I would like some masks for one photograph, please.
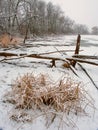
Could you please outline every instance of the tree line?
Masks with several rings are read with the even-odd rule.
[[[84,34],[88,34],[90,33],[88,28],[86,25],[80,24],[76,24],[74,20],[73,20],[69,17],[64,14],[59,6],[53,5],[51,2],[47,3],[45,1],[39,0],[0,0],[0,32],[17,33],[19,33],[23,35],[26,33],[32,34],[35,35],[53,34],[79,34],[77,33]],[[98,33],[98,29],[97,27],[93,27],[92,29],[92,33],[94,34]]]

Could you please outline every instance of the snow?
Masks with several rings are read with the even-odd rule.
[[[64,126],[63,130],[64,129],[69,130],[78,130],[76,129],[83,130],[98,130],[98,91],[93,85],[89,79],[81,69],[78,65],[76,66],[78,75],[79,75],[79,79],[68,69],[63,68],[62,66],[63,62],[59,61],[56,61],[56,67],[51,68],[50,65],[50,61],[48,60],[37,59],[31,58],[23,58],[21,59],[4,62],[0,62],[0,129],[5,130],[35,130],[33,129],[40,130],[57,130],[58,128],[58,120],[54,123],[48,128],[46,128],[44,119],[41,117],[38,118],[31,123],[24,123],[22,122],[18,123],[8,118],[13,110],[13,108],[11,104],[7,104],[3,102],[3,97],[6,92],[10,89],[12,81],[16,79],[18,76],[23,75],[27,73],[33,73],[36,75],[40,74],[40,73],[44,74],[48,74],[55,83],[59,81],[63,77],[67,74],[71,75],[71,77],[78,80],[83,82],[85,86],[84,86],[87,91],[92,97],[94,99],[94,103],[96,108],[95,111],[89,109],[88,112],[88,116],[69,117],[71,120],[73,117],[73,120],[77,126],[77,127],[72,128],[71,126]],[[36,41],[37,40],[33,41],[31,38],[31,41],[27,41],[27,45],[29,43],[35,45],[35,46],[26,48],[25,46],[22,48],[16,48],[18,49],[13,48],[9,50],[6,51],[8,52],[19,53],[36,54],[45,53],[60,50],[75,50],[75,45],[77,36],[75,35],[68,35],[64,36],[60,35],[62,36],[53,36],[44,38],[40,38]],[[80,54],[93,55],[98,55],[98,36],[87,35],[87,36],[82,35],[81,37],[81,41]],[[98,81],[97,77],[98,73],[98,67],[96,66],[86,64],[82,63],[82,64],[87,71],[91,76],[95,82],[98,87]],[[74,52],[66,52],[66,54],[62,52],[63,53],[55,53],[44,56],[50,56],[54,57],[65,58],[67,53],[69,56],[74,54]],[[2,48],[0,48],[0,52],[2,52],[5,50]],[[4,57],[0,57],[1,60]],[[63,46],[58,46],[61,44]],[[57,44],[56,45],[56,46],[53,45]],[[62,128],[59,129],[62,130]],[[48,46],[43,46],[46,45]]]

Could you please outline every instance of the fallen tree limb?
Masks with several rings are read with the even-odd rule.
[[[82,55],[77,54],[75,55],[71,56],[75,58],[88,59],[94,59],[98,60],[98,56],[94,56]]]
[[[37,44],[32,44],[32,41],[31,44],[30,44],[25,43],[26,48],[27,47],[32,47],[45,46],[69,46],[71,45],[61,44],[41,44],[37,43],[39,44],[35,43]]]
[[[6,58],[5,58],[0,61],[9,60],[13,60],[22,58],[26,57],[37,58],[41,59],[54,60],[58,60],[66,62],[66,60],[71,61],[72,61],[72,60],[77,62],[90,64],[98,66],[98,63],[94,62],[81,59],[77,58],[74,58],[70,57],[72,58],[67,58],[67,56],[64,60],[64,58],[59,58],[46,56],[42,56],[39,54],[28,54],[30,55],[24,54],[20,54],[12,53],[0,52],[0,56],[9,57],[15,57],[13,58],[8,58],[10,59]]]
[[[53,51],[53,52],[41,53],[39,53],[39,55],[43,55],[48,54],[58,53],[58,51]],[[74,52],[74,50],[59,50],[59,52]],[[81,49],[80,51],[82,51]]]
[[[0,52],[0,56],[4,56],[4,57],[19,56],[19,55],[22,56],[22,55],[26,55],[26,54],[16,54],[16,53],[9,53],[9,52],[4,52],[4,51],[3,52]],[[36,54],[36,55],[46,55],[46,54],[58,53],[58,51],[52,51],[53,52],[39,53],[39,54]],[[74,52],[74,50],[60,50],[59,52]],[[82,51],[82,50],[81,50]],[[34,55],[35,55],[35,54]]]
[[[11,60],[23,58],[27,57],[36,58],[42,59],[53,60],[57,60],[66,61],[66,59],[58,58],[53,57],[41,56],[37,54],[28,54],[30,55],[24,54],[20,54],[10,53],[2,52],[1,54],[0,52],[0,56],[9,57],[11,57],[16,56],[13,58],[5,58],[0,61],[7,60]],[[19,57],[16,57],[17,56]]]
[[[0,51],[0,56],[8,57],[15,56],[19,56],[17,54],[13,53],[1,52]]]
[[[66,58],[67,60],[72,61],[72,60],[78,62],[85,63],[98,66],[98,63],[94,62],[81,59],[75,58]]]
[[[76,73],[76,72],[73,66],[70,66],[71,71],[78,77],[80,76]]]
[[[85,73],[89,79],[90,79],[92,83],[96,88],[97,90],[98,88],[98,87],[93,80],[86,70],[82,65],[78,63],[78,64]]]
[[[65,59],[53,57],[41,56],[37,54],[32,54],[25,56],[28,57],[34,58],[45,59],[52,60],[56,60],[67,61]]]
[[[13,58],[5,58],[0,61],[1,62],[10,60],[14,60],[23,58],[27,57],[34,58],[45,59],[53,61],[52,62],[52,63],[51,67],[56,66],[55,61],[58,60],[66,62],[68,64],[69,64],[69,67],[72,72],[77,76],[79,76],[77,74],[70,65],[70,63],[68,63],[69,62],[65,59],[57,58],[53,57],[41,56],[37,54],[29,54],[31,55],[24,54],[20,54],[18,55],[19,54],[9,53],[5,53],[5,52],[1,54],[6,57],[8,56],[8,57],[12,56],[16,56]],[[18,57],[16,57],[17,55]]]

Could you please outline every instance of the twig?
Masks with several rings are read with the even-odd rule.
[[[54,47],[57,51],[58,52],[62,55],[63,55],[63,53],[59,51],[56,47]]]
[[[78,77],[79,77],[79,76],[75,71],[73,66],[70,66],[70,68],[74,74]]]

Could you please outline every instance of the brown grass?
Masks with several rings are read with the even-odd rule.
[[[64,68],[70,68],[70,64],[68,64],[67,62],[62,65]]]
[[[17,78],[13,83],[11,91],[6,94],[6,98],[9,102],[14,104],[15,108],[15,109],[22,110],[30,109],[34,111],[35,110],[41,110],[39,111],[45,114],[43,115],[47,115],[49,116],[52,112],[51,121],[51,122],[55,120],[53,119],[60,114],[58,113],[63,113],[67,115],[72,114],[78,115],[80,113],[86,115],[86,109],[87,107],[91,107],[94,108],[93,101],[91,97],[89,95],[85,90],[82,83],[74,80],[72,78],[68,77],[61,80],[55,85],[52,83],[50,77],[46,75],[40,74],[42,75],[35,76],[32,74],[27,74],[25,75]],[[14,115],[12,114],[11,118],[13,119]],[[60,116],[60,120],[63,116],[63,114],[61,118]],[[36,116],[36,113],[35,114]]]
[[[15,46],[21,43],[22,39],[23,38],[13,37],[15,36],[12,37],[11,35],[4,33],[6,34],[1,35],[0,38],[0,43],[2,47],[6,48],[10,46]]]

